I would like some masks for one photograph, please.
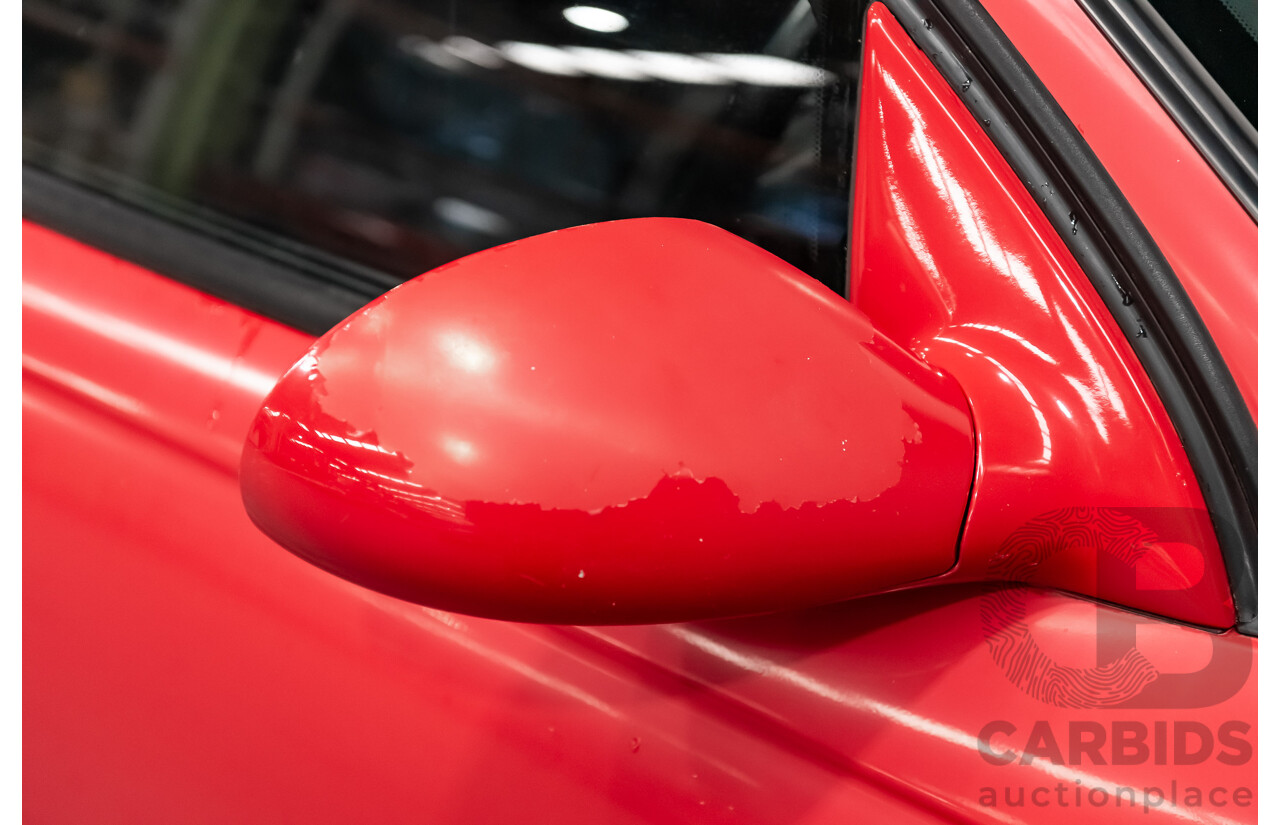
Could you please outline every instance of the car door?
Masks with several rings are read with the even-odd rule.
[[[1208,821],[1256,821],[1256,685],[1246,492],[1231,451],[1233,397],[1252,425],[1257,366],[1231,307],[1248,303],[1251,218],[1075,4],[920,5],[748,4],[728,24],[724,10],[621,8],[636,40],[573,23],[558,6],[383,4],[28,4],[24,253],[24,798],[34,819],[114,821],[475,821],[591,819],[613,821],[1074,821],[1084,814],[1139,819],[1155,812]],[[989,467],[971,495],[992,518],[971,524],[948,583],[774,615],[696,623],[596,628],[513,624],[449,613],[366,591],[282,551],[246,519],[236,479],[241,443],[264,396],[321,332],[397,282],[473,250],[562,226],[653,213],[715,222],[784,258],[853,302],[885,335],[964,385]],[[1201,353],[1222,352],[1210,377],[1187,368],[1188,331],[1171,323],[1122,242],[1086,179],[1099,171],[1201,315]],[[1009,62],[1047,83],[1096,168],[1046,154],[1025,102],[1001,70]],[[1108,108],[1061,80],[1083,70],[1112,78],[1095,88],[1141,104],[1126,125],[1160,130],[1139,149],[1108,131]],[[1152,182],[1167,157],[1222,231],[1191,236]],[[1000,566],[1020,540],[1036,554],[1039,574]],[[1200,389],[1224,371],[1232,381],[1215,410]],[[1127,565],[1106,548],[1157,548]],[[1086,540],[1045,542],[1056,529]],[[1053,174],[1027,181],[1029,161]],[[991,571],[1017,586],[991,589]]]

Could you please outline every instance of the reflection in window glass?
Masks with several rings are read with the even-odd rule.
[[[25,0],[24,7],[24,155],[29,162],[177,220],[221,231],[258,233],[404,278],[478,249],[562,227],[635,216],[682,216],[713,222],[771,250],[836,289],[844,290],[860,4],[801,0],[629,0],[597,5],[525,0],[305,0],[265,3],[254,0]]]

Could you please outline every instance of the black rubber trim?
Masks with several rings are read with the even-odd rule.
[[[1234,596],[1238,630],[1257,635],[1257,429],[1221,355],[1172,269],[1114,182],[1057,103],[987,13],[975,0],[884,0],[894,14],[955,89],[1024,182],[1111,310],[1153,383],[1187,451],[1220,542]]]
[[[161,217],[26,164],[23,168],[23,217],[85,243],[310,334],[320,335],[390,287],[341,272],[320,270],[314,262],[299,260],[291,266],[291,253],[277,246],[267,249],[250,237],[238,237],[227,231],[223,237]]]
[[[1109,40],[1256,222],[1258,195],[1258,132],[1167,24],[1146,0],[1076,0]]]

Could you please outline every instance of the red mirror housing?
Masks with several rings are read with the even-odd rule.
[[[637,219],[567,229],[494,248],[446,265],[394,289],[327,333],[276,385],[252,427],[243,455],[241,482],[246,509],[256,524],[284,547],[329,571],[376,590],[450,611],[521,621],[584,624],[621,624],[733,616],[833,602],[938,575],[952,568],[975,470],[975,444],[967,400],[957,384],[878,334],[855,308],[782,260],[716,227],[683,219]]]

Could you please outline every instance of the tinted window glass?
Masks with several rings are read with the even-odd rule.
[[[598,7],[527,0],[440,2],[400,0],[319,0],[265,3],[251,0],[28,0],[24,4],[24,154],[27,161],[174,219],[222,231],[261,233],[405,278],[474,250],[566,226],[633,216],[684,216],[712,222],[762,245],[840,291],[844,288],[858,44],[855,2],[833,19],[821,2],[786,0],[625,0]]]

